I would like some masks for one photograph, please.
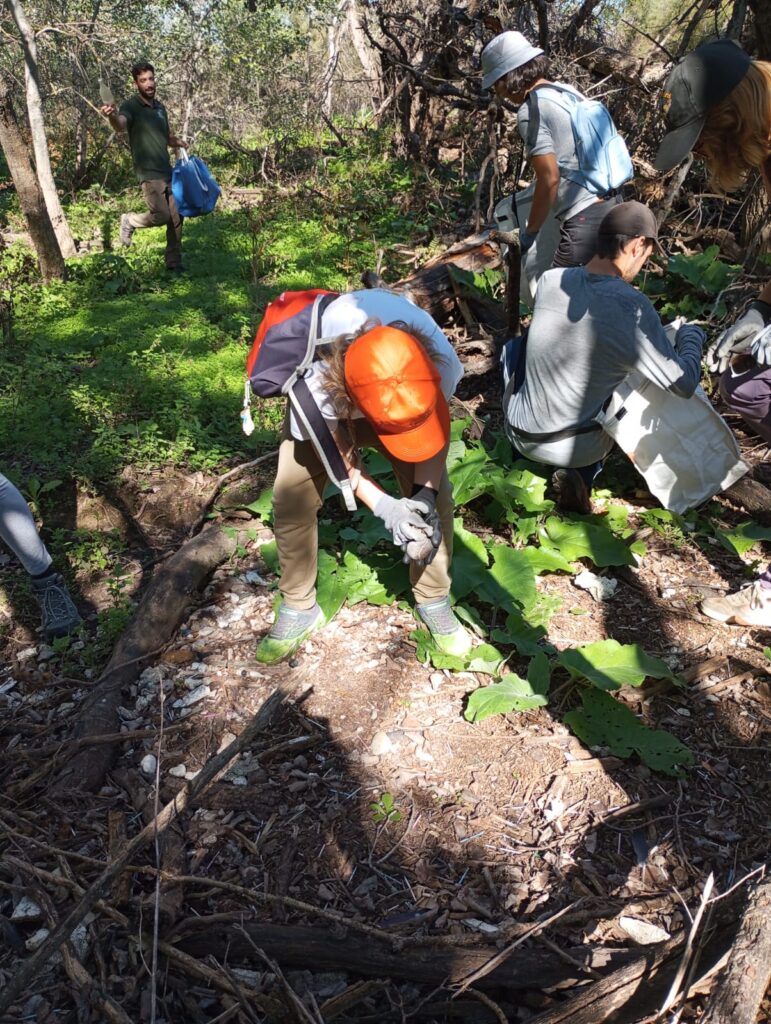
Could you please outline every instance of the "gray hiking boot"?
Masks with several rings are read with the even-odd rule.
[[[119,239],[121,247],[130,247],[135,228],[130,223],[130,214],[121,214],[120,221]]]
[[[455,615],[450,603],[449,596],[429,604],[416,606],[418,613],[428,628],[439,649],[445,653],[456,656],[462,656],[468,653],[472,647],[471,636]]]
[[[31,580],[34,595],[41,609],[42,617],[42,625],[47,639],[52,639],[70,634],[81,624],[82,619],[70,596],[61,574],[54,573],[41,579]]]
[[[270,631],[258,645],[255,656],[257,661],[264,664],[274,664],[293,654],[311,634],[316,629],[324,624],[324,614],[316,603],[311,609],[305,610],[292,609],[282,604]]]

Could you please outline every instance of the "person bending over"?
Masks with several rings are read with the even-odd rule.
[[[507,31],[495,37],[482,51],[483,87],[519,106],[517,114],[517,127],[536,178],[535,190],[526,230],[520,230],[520,242],[523,255],[535,243],[538,233],[551,210],[560,224],[560,240],[552,265],[556,267],[583,265],[595,254],[598,226],[610,207],[622,200],[617,189],[599,195],[580,170],[571,116],[565,102],[565,91],[569,90],[580,99],[584,98],[578,91],[562,83],[550,80],[549,62],[542,49],[532,46],[520,32]]]
[[[538,285],[533,316],[525,342],[515,338],[521,351],[508,354],[521,370],[510,377],[503,400],[506,432],[514,447],[526,458],[558,468],[552,478],[558,506],[565,511],[591,513],[590,490],[592,482],[614,444],[598,420],[617,386],[635,369],[658,386],[689,398],[698,386],[704,333],[698,327],[687,325],[680,327],[673,347],[650,300],[630,284],[652,253],[657,240],[657,222],[651,210],[634,200],[612,207],[599,226],[597,255],[584,267],[551,269],[543,274]]]
[[[410,540],[429,540],[429,555],[410,561],[410,579],[418,613],[444,652],[460,655],[471,649],[471,638],[454,613],[449,599],[453,533],[452,491],[446,468],[450,421],[448,403],[463,372],[456,353],[431,317],[403,297],[378,289],[348,293],[334,300],[322,314],[322,337],[337,339],[321,349],[306,381],[345,459],[356,498],[382,520],[396,545],[408,553]],[[328,477],[314,447],[289,409],[284,424],[273,496],[275,537],[279,556],[281,604],[273,627],[257,648],[257,661],[272,664],[293,653],[312,632],[326,623],[316,599],[318,541],[317,516]],[[359,448],[376,447],[391,462],[402,496],[390,496],[360,467]]]
[[[667,132],[658,151],[654,166],[665,172],[680,163],[691,151],[704,162],[716,187],[727,192],[739,187],[753,170],[760,172],[767,200],[771,200],[771,62],[754,61],[735,42],[725,39],[703,44],[682,59],[669,75],[663,94]],[[728,407],[740,414],[750,428],[771,444],[771,277],[755,299],[751,301],[737,321],[719,335],[706,352],[708,369],[720,374],[720,392]],[[757,580],[734,594],[705,599],[700,607],[707,616],[722,622],[771,627],[771,565]]]

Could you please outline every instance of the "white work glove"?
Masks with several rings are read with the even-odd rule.
[[[384,493],[379,498],[373,509],[374,514],[379,517],[392,535],[394,544],[405,550],[408,543],[417,539],[421,536],[431,535],[432,531],[420,513],[424,507],[422,503],[405,498],[396,499]]]
[[[771,366],[771,323],[758,333],[752,341],[750,349],[751,355],[759,366]]]
[[[710,371],[720,373],[725,371],[733,354],[750,351],[754,340],[771,319],[771,305],[760,300],[756,300],[749,305],[745,313],[734,325],[722,332],[706,352],[706,363]]]

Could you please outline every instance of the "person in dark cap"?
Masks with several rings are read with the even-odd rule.
[[[676,65],[665,84],[662,100],[668,131],[661,144],[654,165],[665,172],[678,164],[691,152],[704,161],[717,188],[729,191],[740,186],[751,171],[758,170],[764,183],[767,199],[771,201],[771,63],[753,60],[732,40],[722,39],[700,45]],[[748,304],[736,322],[718,336],[705,353],[709,369],[720,374],[720,392],[727,405],[742,416],[746,423],[765,440],[771,443],[771,278],[756,298]],[[771,627],[771,565],[757,581],[732,594],[708,598],[701,603],[702,612],[717,621]]]
[[[535,190],[526,228],[519,233],[523,255],[535,244],[538,234],[551,212],[560,224],[560,239],[552,266],[584,265],[594,254],[598,226],[609,206],[621,201],[620,184],[632,177],[633,168],[624,144],[616,134],[609,114],[598,102],[593,105],[603,111],[607,130],[614,135],[613,151],[622,158],[620,165],[613,163],[612,172],[621,178],[612,188],[597,165],[589,169],[582,166],[575,134],[573,115],[586,98],[572,86],[551,79],[549,60],[542,49],[534,46],[519,32],[505,31],[487,43],[481,54],[482,86],[518,105],[517,128],[535,175]],[[597,157],[604,169],[610,159],[603,149]]]
[[[597,420],[617,386],[634,370],[661,387],[685,398],[692,396],[699,382],[704,332],[694,325],[681,325],[673,346],[650,300],[630,284],[658,245],[658,228],[654,214],[640,202],[630,201],[612,207],[599,226],[597,255],[584,267],[548,269],[538,283],[533,318],[525,342],[518,353],[509,353],[509,365],[515,367],[504,394],[503,405],[507,435],[517,451],[530,460],[557,467],[551,481],[561,510],[582,513],[591,513],[590,487],[615,442]]]

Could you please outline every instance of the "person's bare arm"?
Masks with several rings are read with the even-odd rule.
[[[554,152],[531,157],[531,162],[536,178],[534,194],[527,226],[527,233],[534,236],[543,225],[556,199],[560,176],[558,164]]]
[[[185,141],[178,136],[173,133],[169,130],[167,141],[168,146],[176,149],[185,147]]]
[[[119,113],[114,103],[100,106],[100,111],[107,119],[115,131],[124,133],[127,129],[127,120],[125,116]]]

